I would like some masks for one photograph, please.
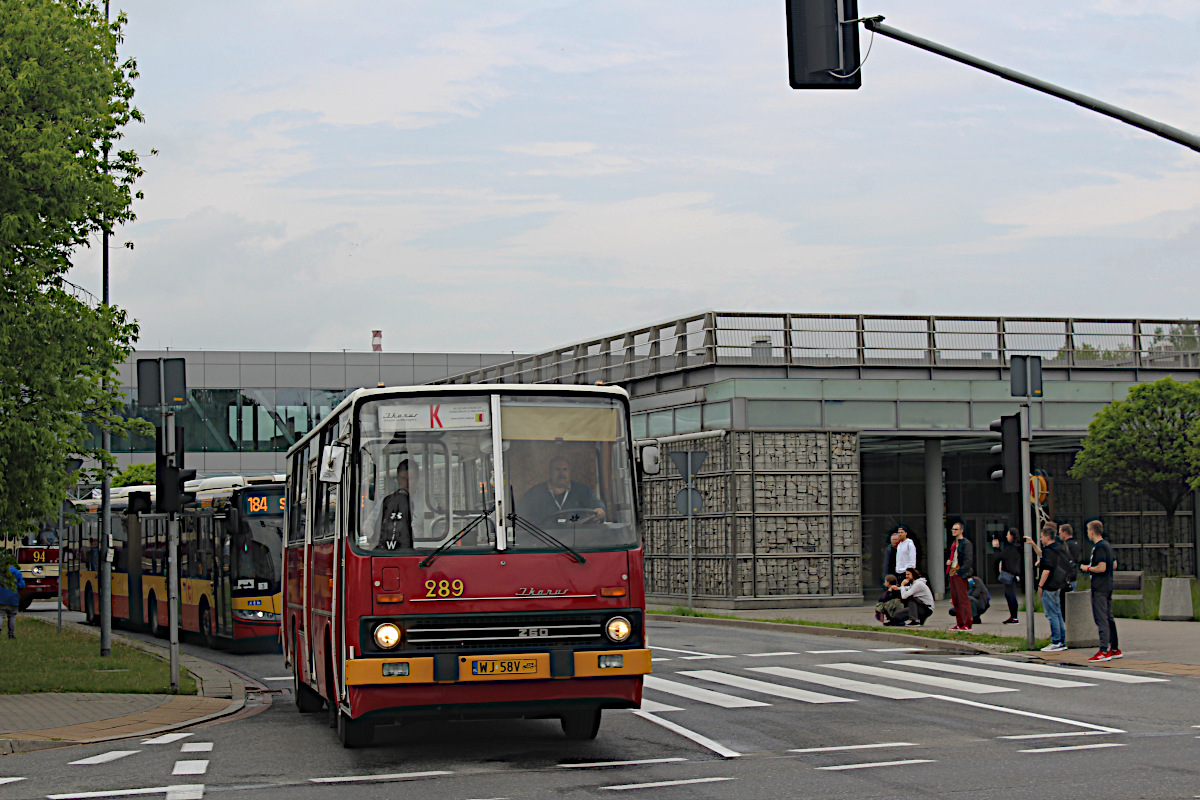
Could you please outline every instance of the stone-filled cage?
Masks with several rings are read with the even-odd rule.
[[[641,499],[644,524],[646,591],[651,602],[676,604],[686,600],[688,589],[688,550],[687,517],[677,510],[675,499],[686,484],[671,459],[670,452],[707,451],[694,483],[704,499],[702,512],[693,515],[693,598],[700,605],[717,608],[861,603],[862,594],[861,571],[861,500],[858,433],[803,430],[730,432],[661,442],[661,473],[641,478]]]

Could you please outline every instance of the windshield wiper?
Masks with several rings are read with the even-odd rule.
[[[581,564],[586,563],[586,559],[578,552],[555,537],[514,512],[508,515],[508,519],[551,546],[557,547],[573,556]]]
[[[461,530],[450,539],[445,542],[418,563],[418,567],[424,568],[432,564],[434,560],[445,551],[463,539],[466,535],[483,521],[487,519],[494,510],[495,506],[483,511]]]

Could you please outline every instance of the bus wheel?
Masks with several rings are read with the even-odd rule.
[[[30,595],[20,598],[19,607],[20,611],[26,611],[31,605],[34,598]]]
[[[295,664],[293,670],[295,703],[299,713],[305,714],[319,712],[322,707],[322,697],[300,679],[299,665]]]
[[[91,585],[87,585],[85,589],[84,598],[84,604],[85,622],[89,625],[97,625],[98,619],[95,611],[94,596]]]
[[[220,642],[214,633],[212,616],[210,608],[207,602],[202,600],[200,611],[200,626],[206,647],[210,649],[217,649]]]
[[[338,738],[345,748],[359,748],[368,747],[373,743],[374,735],[374,722],[366,719],[353,720],[343,712],[337,712],[337,732]]]
[[[158,615],[157,600],[155,594],[151,593],[148,602],[148,628],[150,633],[157,638],[164,638],[167,633],[166,628],[160,624]]]
[[[568,740],[591,740],[596,738],[601,723],[601,710],[597,708],[570,712],[561,717],[562,730]]]

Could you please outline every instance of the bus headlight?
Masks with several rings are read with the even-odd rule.
[[[627,618],[620,616],[616,616],[609,619],[605,626],[605,634],[613,643],[622,643],[629,639],[632,633],[632,626],[630,622]]]
[[[43,567],[39,565],[33,567],[31,571],[33,575],[41,575],[43,572]]]
[[[388,650],[393,649],[399,644],[401,637],[401,630],[396,624],[388,622],[378,625],[374,631],[374,639],[377,645],[382,649]]]

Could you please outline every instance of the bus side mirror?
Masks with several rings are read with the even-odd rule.
[[[336,484],[341,482],[342,471],[347,448],[343,445],[329,444],[323,448],[320,465],[319,480],[324,483],[331,483]]]
[[[645,445],[640,450],[640,463],[643,474],[650,475],[657,475],[660,471],[661,467],[660,460],[660,451],[658,445]]]

